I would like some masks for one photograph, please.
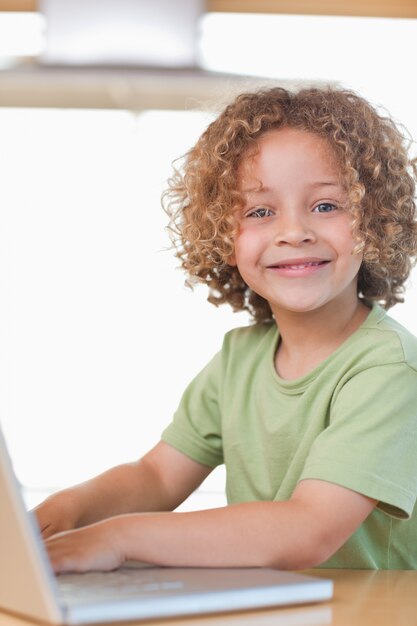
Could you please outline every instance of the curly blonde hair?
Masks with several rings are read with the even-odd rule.
[[[188,275],[187,283],[203,282],[209,286],[209,301],[217,305],[227,301],[236,311],[247,310],[256,323],[272,320],[271,308],[266,300],[251,290],[242,278],[237,267],[228,264],[233,252],[236,229],[235,211],[243,205],[238,183],[238,167],[248,151],[256,149],[258,139],[270,130],[290,127],[314,133],[328,140],[340,165],[342,180],[348,195],[347,209],[352,217],[352,233],[357,244],[354,252],[362,251],[363,259],[358,278],[359,296],[369,301],[376,300],[387,309],[403,299],[404,284],[410,273],[417,251],[417,236],[415,196],[415,183],[417,176],[416,160],[408,157],[409,142],[390,118],[379,115],[367,101],[351,91],[332,88],[307,88],[294,93],[280,87],[239,95],[208,127],[194,147],[185,155],[182,167],[175,170],[163,199],[163,205],[170,218],[169,230],[181,265]]]

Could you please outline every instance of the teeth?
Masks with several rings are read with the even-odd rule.
[[[321,262],[312,262],[303,264],[295,265],[279,265],[278,267],[282,268],[293,269],[303,269],[312,266],[317,266],[321,264]]]

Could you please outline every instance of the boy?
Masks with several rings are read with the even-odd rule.
[[[52,496],[36,512],[56,572],[115,568],[128,558],[175,566],[269,566],[292,569],[311,567],[412,568],[417,566],[416,536],[417,516],[413,511],[417,490],[417,340],[383,311],[399,301],[417,246],[414,197],[416,168],[408,158],[401,135],[390,120],[379,117],[369,104],[349,91],[305,89],[296,95],[279,88],[238,97],[209,127],[187,157],[183,173],[177,173],[171,181],[167,204],[182,266],[191,278],[207,283],[214,303],[226,302],[251,313],[255,324],[226,334],[223,348],[189,386],[170,426],[163,432],[162,441],[139,462],[117,467],[91,481]],[[207,477],[213,467],[226,463],[228,507],[189,513],[170,513]]]

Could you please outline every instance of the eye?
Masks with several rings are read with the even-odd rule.
[[[246,213],[245,217],[256,218],[264,218],[273,215],[273,213],[270,209],[263,207],[258,207],[260,208],[253,209]]]
[[[334,204],[327,202],[322,202],[324,203],[320,203],[313,208],[313,212],[320,213],[329,213],[335,211],[338,207]]]

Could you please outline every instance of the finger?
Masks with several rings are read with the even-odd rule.
[[[44,540],[47,539],[52,536],[55,532],[52,526],[52,525],[49,524],[42,528],[40,532],[42,537]]]

